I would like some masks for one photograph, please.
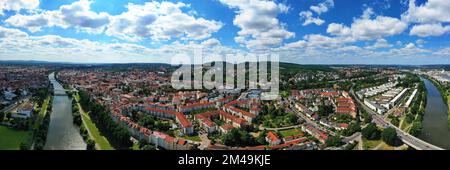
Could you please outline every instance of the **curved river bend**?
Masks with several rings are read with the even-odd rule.
[[[47,150],[86,150],[86,145],[81,136],[78,129],[73,123],[72,110],[71,105],[71,101],[66,94],[63,87],[60,83],[56,81],[54,73],[49,75],[49,78],[54,87],[54,91],[63,95],[55,95],[52,103],[53,107],[53,111],[50,117],[50,123],[46,143],[44,149]]]
[[[427,104],[425,110],[425,114],[423,118],[423,127],[422,132],[419,136],[419,138],[439,147],[446,149],[450,149],[450,131],[448,127],[447,112],[447,106],[442,99],[441,95],[439,91],[435,85],[427,79],[421,77],[421,79],[424,83],[427,90]]]

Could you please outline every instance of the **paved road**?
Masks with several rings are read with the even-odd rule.
[[[358,141],[360,140],[362,135],[361,134],[360,132],[357,132],[352,135],[348,137],[346,137],[343,139],[342,140],[343,142],[348,143],[354,141]]]
[[[302,126],[301,124],[299,125],[290,126],[286,127],[274,128],[262,127],[262,126],[258,128],[261,130],[277,131],[279,131],[289,129],[297,128]]]
[[[442,148],[435,146],[415,137],[407,133],[383,119],[383,116],[378,114],[374,111],[369,108],[362,102],[359,99],[355,94],[352,88],[351,87],[350,91],[353,96],[355,96],[356,101],[369,113],[372,115],[373,121],[376,124],[385,128],[390,127],[396,129],[399,138],[406,144],[418,150],[443,150]]]
[[[199,147],[197,147],[201,150],[204,150],[205,149],[209,146],[211,142],[210,139],[209,140],[206,133],[203,133],[199,135],[201,140],[201,143]]]

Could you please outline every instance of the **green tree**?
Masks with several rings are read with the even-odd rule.
[[[153,145],[147,144],[148,145],[144,145],[142,148],[141,146],[141,150],[156,150],[156,147]]]
[[[422,124],[420,122],[414,121],[410,130],[409,133],[414,136],[417,136],[421,133],[422,129]]]
[[[89,150],[95,150],[95,146],[96,144],[94,140],[90,139],[89,139],[86,141],[87,147],[86,149]]]
[[[341,146],[343,144],[342,140],[340,136],[336,135],[337,136],[331,136],[327,138],[326,142],[327,146],[336,146],[334,147]]]
[[[23,142],[21,143],[20,144],[20,150],[29,150],[30,148],[31,147],[29,142]]]
[[[10,120],[12,116],[12,113],[11,112],[7,112],[6,115],[5,115],[7,120]]]
[[[363,137],[370,140],[376,140],[380,138],[380,131],[377,127],[375,123],[372,123],[368,124],[365,128],[364,127],[361,131]]]
[[[0,122],[3,122],[5,115],[5,113],[4,112],[0,112]]]
[[[349,136],[357,132],[360,132],[361,131],[361,127],[359,122],[354,122],[356,123],[350,123],[347,129],[346,129],[341,133],[345,136]]]
[[[231,130],[231,131],[224,135],[222,140],[225,145],[230,146],[253,146],[257,144],[258,144],[255,140],[248,132],[235,128]]]
[[[412,123],[414,119],[414,116],[412,114],[408,113],[407,115],[406,113],[405,120],[407,123]]]
[[[391,122],[393,125],[398,127],[399,126],[399,122],[400,122],[399,118],[394,116],[393,118],[392,116]]]
[[[397,133],[395,129],[391,127],[388,127],[390,128],[386,128],[381,134],[381,137],[383,141],[387,144],[392,146],[396,144],[398,137],[397,138]]]

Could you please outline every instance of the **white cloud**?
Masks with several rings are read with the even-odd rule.
[[[216,46],[221,44],[220,41],[214,38],[212,38],[207,40],[206,40],[201,43],[201,45],[208,46]]]
[[[148,2],[143,5],[127,4],[128,11],[116,16],[112,16],[104,12],[98,13],[91,11],[90,6],[93,1],[87,0],[80,0],[68,5],[62,5],[58,10],[48,11],[43,11],[37,14],[27,15],[18,14],[8,18],[5,22],[12,26],[25,28],[33,32],[39,31],[44,27],[51,27],[56,26],[64,28],[73,28],[91,33],[101,33],[105,32],[108,35],[131,41],[138,41],[146,38],[150,38],[154,40],[169,40],[173,38],[178,38],[187,40],[192,39],[198,40],[208,38],[213,33],[219,30],[223,24],[216,21],[207,20],[203,18],[196,18],[183,12],[181,8],[190,6],[183,3],[160,2]]]
[[[311,11],[303,11],[299,13],[300,16],[304,21],[302,25],[305,26],[311,24],[322,25],[325,21],[319,18],[315,18],[311,15],[313,15]]]
[[[20,30],[7,28],[0,26],[0,40],[1,42],[4,38],[8,38],[13,37],[15,38],[25,37],[29,36],[25,33],[21,31]]]
[[[432,54],[434,55],[443,56],[448,58],[449,56],[450,58],[450,47],[448,47],[438,50],[437,51]]]
[[[403,48],[397,49],[391,49],[390,52],[391,55],[401,56],[412,57],[420,55],[424,53],[429,53],[430,51],[416,46],[414,43],[407,43]]]
[[[88,32],[93,33],[101,33],[109,22],[109,15],[103,12],[101,13],[96,13],[91,11],[90,8],[92,1],[84,0],[80,0],[68,5],[64,5],[60,6],[59,10],[49,11],[43,11],[40,13],[30,15],[26,15],[18,14],[11,17],[4,21],[12,26],[25,28],[33,32],[40,31],[44,27],[49,27],[58,26],[64,28],[74,28]]]
[[[375,43],[373,45],[365,47],[368,49],[374,49],[385,48],[389,48],[393,46],[393,45],[388,42],[387,40],[383,39],[377,39]]]
[[[3,15],[3,11],[19,11],[23,9],[25,10],[29,10],[36,9],[39,5],[39,0],[2,0],[0,3],[0,16]]]
[[[327,12],[329,9],[334,7],[334,1],[332,0],[325,0],[327,1],[318,4],[318,5],[310,7],[310,10],[306,11],[301,11],[299,14],[300,18],[304,21],[302,25],[305,26],[311,24],[322,25],[325,21],[321,19],[318,17],[313,17],[313,13],[314,11],[317,15],[321,15],[323,13]]]
[[[334,23],[330,24],[327,29],[327,33],[337,36],[351,38],[355,40],[353,41],[366,40],[379,39],[385,37],[396,35],[402,33],[406,29],[408,25],[404,22],[396,18],[389,17],[385,16],[376,16],[373,20],[372,17],[373,13],[371,8],[366,9],[361,17],[354,20],[350,27],[345,26],[342,24],[338,24]]]
[[[85,39],[78,39],[62,37],[58,35],[30,36],[26,33],[16,29],[7,28],[0,26],[0,59],[5,60],[40,60],[53,61],[102,63],[106,62],[117,63],[142,62],[155,62],[170,63],[170,59],[177,54],[185,54],[188,56],[193,56],[193,49],[203,49],[205,55],[212,55],[225,56],[225,54],[244,54],[245,52],[235,49],[223,46],[214,39],[207,40],[202,43],[191,42],[184,44],[176,41],[171,44],[167,44],[157,48],[151,48],[135,44],[127,43],[108,43],[93,41]]]
[[[420,6],[416,6],[415,4],[415,0],[410,0],[409,3],[409,7],[407,11],[403,14],[402,15],[402,19],[409,22],[422,23],[431,23],[446,22],[450,22],[450,2],[447,0],[429,0],[422,5]]]
[[[235,41],[241,44],[245,44],[247,48],[254,49],[262,49],[279,45],[283,42],[283,40],[291,38],[295,36],[295,34],[286,30],[283,25],[276,17],[281,13],[286,13],[289,9],[286,5],[282,4],[276,4],[275,2],[266,0],[250,0],[246,1],[242,0],[221,0],[219,1],[231,8],[236,10],[236,15],[232,23],[242,29],[238,33],[237,37],[235,37]]]
[[[183,3],[160,2],[148,2],[143,5],[129,4],[127,5],[128,11],[116,16],[111,17],[111,21],[106,32],[107,35],[117,36],[122,39],[136,41],[145,38],[150,38],[154,40],[168,40],[173,38],[192,39],[198,40],[207,38],[211,36],[211,34],[219,30],[223,25],[222,23],[215,21],[202,18],[197,18],[182,11],[181,8],[189,6]]]
[[[410,35],[415,35],[420,37],[435,36],[440,36],[450,31],[450,25],[444,26],[441,24],[423,24],[419,25],[414,25],[410,31]]]
[[[320,3],[316,6],[311,6],[310,9],[311,10],[320,15],[322,13],[324,13],[328,11],[330,7],[331,8],[334,7],[334,1],[332,0],[327,0],[324,2]]]

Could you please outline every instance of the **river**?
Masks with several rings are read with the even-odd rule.
[[[440,147],[446,149],[450,149],[450,130],[448,129],[447,110],[447,106],[442,99],[441,95],[439,91],[435,85],[427,79],[420,77],[425,84],[427,91],[427,104],[425,110],[425,114],[423,120],[423,127],[422,132],[419,136],[419,138],[432,144]]]
[[[46,143],[44,149],[47,150],[86,150],[86,145],[81,136],[79,132],[79,128],[73,124],[73,119],[71,105],[71,101],[64,91],[64,89],[60,83],[56,81],[54,73],[49,75],[49,78],[54,88],[55,94],[61,94],[59,95],[55,95],[53,99],[53,111],[50,117],[50,123]]]

